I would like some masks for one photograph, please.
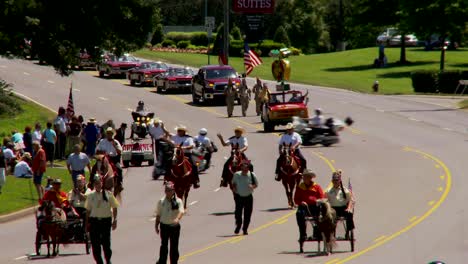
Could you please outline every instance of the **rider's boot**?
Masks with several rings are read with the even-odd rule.
[[[200,182],[195,182],[194,184],[193,182],[193,187],[196,189],[200,188]]]
[[[275,176],[275,180],[277,181],[281,181],[281,178],[279,174],[277,173]]]

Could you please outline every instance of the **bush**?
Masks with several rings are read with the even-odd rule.
[[[166,39],[161,43],[162,47],[166,47],[175,46],[175,42],[173,40],[169,39]]]
[[[462,74],[460,71],[454,70],[450,70],[452,71],[441,71],[438,75],[438,80],[437,84],[438,88],[438,92],[442,93],[446,93],[449,94],[454,93],[459,83],[459,80],[463,79],[462,78]]]
[[[242,40],[242,36],[240,28],[236,26],[234,26],[231,30],[230,35],[231,35],[233,40]]]
[[[156,45],[158,43],[162,42],[164,38],[163,26],[161,24],[157,24],[155,28],[155,30],[152,37],[151,42],[152,45]]]
[[[283,43],[274,42],[273,40],[264,40],[264,41],[258,44],[248,45],[255,50],[259,50],[260,53],[266,55],[268,55],[271,50],[275,49],[279,49],[287,47],[287,45]]]
[[[190,41],[179,41],[177,44],[177,48],[184,49],[185,49],[190,45]]]
[[[290,47],[289,50],[291,51],[291,55],[297,56],[302,54],[302,51],[299,49],[294,47]]]
[[[191,38],[190,40],[191,44],[198,46],[206,46],[208,43],[208,37],[206,32],[192,32],[191,34]]]
[[[185,32],[168,32],[165,37],[166,39],[170,39],[171,40],[175,42],[173,43],[177,43],[181,41],[190,41],[191,39],[191,33]]]
[[[23,110],[18,100],[14,95],[10,87],[12,86],[12,85],[3,80],[0,80],[0,115],[3,116],[10,116],[8,117],[14,116],[18,113],[23,112]]]
[[[411,73],[412,84],[414,91],[414,92],[421,93],[436,93],[437,91],[437,83],[438,71],[422,70],[420,71],[415,71]]]
[[[279,26],[276,31],[274,35],[274,41],[279,43],[283,43],[287,46],[289,47],[290,45],[290,40],[286,31],[283,26]]]

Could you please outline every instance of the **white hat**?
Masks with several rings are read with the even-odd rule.
[[[154,117],[153,122],[154,124],[161,123],[162,123],[162,119],[161,121],[159,117]]]
[[[207,130],[206,128],[201,128],[199,132],[199,134],[204,135],[206,135],[208,131]]]
[[[112,127],[108,127],[106,130],[106,133],[110,133],[114,134],[114,129]]]
[[[187,132],[187,130],[186,126],[182,125],[178,125],[173,129],[177,131],[182,130],[186,132]]]
[[[292,129],[296,128],[295,127],[295,125],[294,124],[290,122],[290,123],[287,124],[286,127],[287,130]]]

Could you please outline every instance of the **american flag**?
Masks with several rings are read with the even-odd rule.
[[[244,63],[246,71],[246,75],[249,75],[255,67],[260,66],[258,65],[262,64],[262,60],[260,58],[254,51],[250,49],[247,42],[245,42],[244,49]]]
[[[221,49],[223,48],[219,49],[218,60],[219,65],[227,65],[227,59],[223,49]]]
[[[67,113],[67,114],[70,118],[75,115],[73,99],[72,92],[72,84],[71,82],[70,87],[68,102],[66,111]]]
[[[352,187],[350,178],[348,178],[348,187],[349,191],[353,192],[352,191]]]

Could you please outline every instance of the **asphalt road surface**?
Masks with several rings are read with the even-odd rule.
[[[372,263],[427,263],[433,260],[441,260],[447,263],[465,263],[468,258],[468,236],[466,207],[468,183],[465,177],[468,113],[451,108],[450,104],[430,98],[371,95],[304,85],[293,85],[295,89],[309,90],[309,111],[321,106],[327,116],[342,118],[350,115],[357,122],[341,133],[341,143],[331,147],[307,147],[302,150],[310,166],[318,175],[317,182],[326,187],[330,181],[332,170],[343,169],[345,185],[350,177],[357,201],[355,215],[356,251],[351,253],[349,243],[339,242],[334,254],[327,257],[316,253],[316,243],[306,243],[304,255],[298,253],[298,232],[293,210],[287,210],[287,202],[282,185],[273,180],[274,165],[277,155],[278,133],[263,133],[259,118],[255,114],[254,104],[250,105],[247,117],[242,117],[238,105],[232,118],[227,118],[225,106],[191,106],[191,95],[176,94],[162,95],[154,93],[154,89],[130,87],[125,79],[100,79],[95,72],[77,72],[69,78],[62,78],[49,67],[37,65],[29,61],[9,60],[0,58],[0,77],[14,84],[14,90],[54,110],[67,103],[70,81],[73,81],[75,110],[86,118],[96,117],[100,124],[111,118],[117,125],[123,122],[131,123],[130,112],[141,99],[171,129],[178,124],[185,124],[194,136],[202,126],[209,130],[208,136],[215,140],[218,132],[227,137],[233,134],[233,128],[239,125],[246,128],[249,141],[248,156],[254,164],[260,187],[254,192],[254,211],[248,236],[234,236],[234,204],[230,190],[218,188],[222,165],[229,154],[229,148],[221,148],[213,157],[213,165],[207,173],[201,174],[201,188],[190,192],[188,214],[183,218],[180,244],[181,260],[185,263]],[[154,211],[156,202],[163,194],[162,182],[151,180],[151,167],[131,168],[125,172],[123,201],[119,213],[118,229],[112,233],[113,263],[153,263],[157,260],[160,240],[154,231]],[[48,259],[34,256],[35,219],[32,216],[0,225],[0,263],[92,263],[92,256],[85,254],[84,245],[72,245],[61,249],[60,256]]]

